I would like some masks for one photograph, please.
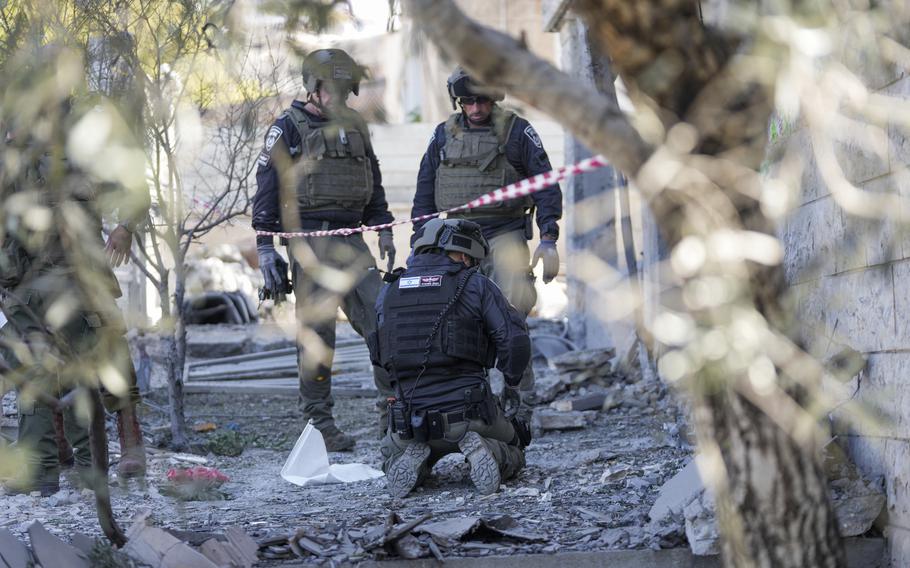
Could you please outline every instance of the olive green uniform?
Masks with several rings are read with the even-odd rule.
[[[0,303],[8,320],[1,333],[4,340],[0,355],[13,369],[9,375],[24,385],[19,391],[19,446],[29,450],[27,477],[13,484],[24,488],[56,485],[60,466],[52,409],[34,398],[36,390],[60,398],[78,385],[101,389],[102,366],[117,370],[127,383],[129,394],[122,398],[107,394],[105,404],[113,411],[139,398],[123,324],[114,299],[121,293],[103,248],[100,216],[95,209],[97,188],[69,165],[65,158],[43,153],[33,159],[35,165],[20,173],[5,169],[1,195],[7,210],[2,223],[11,230],[3,236],[0,258]],[[91,466],[86,416],[77,417],[72,405],[64,411],[64,431],[78,467]],[[22,218],[37,211],[49,211],[49,223],[38,231],[23,224]],[[121,215],[147,210],[147,203],[129,206],[121,207]],[[25,205],[20,210],[10,204]]]

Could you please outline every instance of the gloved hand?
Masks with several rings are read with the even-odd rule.
[[[554,279],[558,274],[559,270],[559,257],[556,246],[556,241],[551,239],[541,238],[540,242],[533,256],[531,269],[534,269],[539,261],[543,259],[543,282],[548,283]]]
[[[288,271],[288,264],[280,255],[271,244],[262,244],[257,246],[257,251],[259,260],[259,264],[264,280],[264,288],[270,292],[272,298],[276,299],[287,293],[289,288]]]
[[[379,231],[379,241],[380,259],[385,259],[388,254],[388,262],[387,271],[391,272],[394,267],[395,262],[396,250],[393,237],[393,231],[391,229],[387,229]]]
[[[510,420],[517,416],[519,410],[521,405],[521,396],[517,386],[513,386],[505,385],[502,394],[502,400],[503,410],[505,417]]]

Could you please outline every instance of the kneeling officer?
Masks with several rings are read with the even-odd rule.
[[[374,364],[382,365],[390,373],[396,394],[390,401],[390,427],[381,445],[390,492],[401,498],[423,481],[438,460],[449,453],[462,453],[471,465],[471,480],[482,495],[496,492],[502,480],[512,477],[525,465],[524,448],[530,441],[527,425],[516,418],[520,402],[518,385],[531,357],[530,341],[523,315],[510,305],[498,287],[477,269],[490,250],[479,225],[471,221],[432,219],[417,231],[407,269],[381,290],[377,300],[378,327],[370,342]],[[501,401],[491,393],[487,371],[495,365],[504,375],[506,384]]]

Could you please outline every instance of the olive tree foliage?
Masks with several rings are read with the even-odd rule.
[[[903,1],[709,1],[685,0],[575,0],[569,9],[583,22],[593,58],[607,64],[626,89],[634,110],[624,113],[611,96],[539,59],[516,40],[467,18],[452,0],[403,0],[404,14],[446,54],[484,82],[550,114],[593,151],[601,153],[626,174],[645,198],[671,253],[663,272],[668,280],[656,317],[641,321],[641,336],[655,338],[661,376],[674,384],[690,403],[703,469],[715,493],[726,561],[735,566],[844,566],[845,556],[825,484],[821,448],[830,436],[822,425],[843,385],[809,353],[810,339],[798,326],[785,278],[779,224],[798,201],[803,171],[815,166],[833,197],[848,215],[907,222],[900,214],[908,205],[898,192],[876,195],[849,182],[836,149],[847,131],[859,132],[853,151],[887,159],[888,148],[872,142],[886,129],[908,127],[908,103],[872,91],[863,77],[871,63],[908,68],[910,8]],[[600,290],[606,304],[641,305],[641,294],[633,285]],[[781,131],[797,129],[812,142],[808,156],[794,145],[778,144]]]
[[[159,328],[166,344],[173,444],[180,448],[186,441],[182,386],[186,339],[182,313],[187,253],[192,244],[208,232],[248,211],[251,181],[266,112],[275,112],[268,106],[279,85],[273,71],[278,65],[265,50],[240,33],[234,3],[214,0],[199,2],[175,0],[85,0],[73,3],[9,2],[0,11],[0,61],[49,43],[64,44],[83,54],[83,63],[72,68],[73,75],[87,78],[87,95],[107,97],[132,135],[128,143],[101,143],[72,146],[79,153],[94,151],[91,167],[107,177],[125,176],[151,194],[152,206],[148,224],[134,236],[133,259],[158,292],[163,315]],[[90,137],[94,129],[110,127],[103,119],[84,126],[80,136]],[[109,219],[111,228],[117,220],[116,215]]]

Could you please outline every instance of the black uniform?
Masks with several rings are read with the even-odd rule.
[[[267,231],[320,230],[386,223],[393,220],[386,201],[377,159],[370,143],[366,124],[353,110],[343,110],[344,119],[329,120],[306,111],[304,102],[298,100],[272,124],[266,136],[257,171],[258,188],[253,200],[253,228]],[[324,432],[333,427],[331,384],[332,361],[335,344],[335,305],[342,308],[356,332],[367,338],[375,328],[375,301],[382,284],[372,256],[361,234],[343,236],[291,239],[289,249],[298,324],[313,330],[329,350],[326,356],[317,361],[303,356],[303,345],[298,345],[298,368],[300,383],[300,397],[304,418],[313,420],[315,426]],[[362,164],[363,158],[370,161],[372,192],[362,207],[347,207],[330,199],[309,210],[299,199],[299,186],[282,187],[282,180],[294,180],[288,176],[294,166],[308,159],[310,164],[320,163],[312,157],[327,149],[303,148],[299,119],[305,119],[307,130],[314,134],[325,133],[334,143],[347,137],[343,145],[358,158],[344,157],[352,164]],[[357,278],[352,289],[343,294],[328,288],[314,274],[325,267],[356,274]],[[345,193],[347,177],[332,174],[307,181]],[[386,374],[379,368],[374,368],[374,378],[380,393],[380,409],[390,393]],[[259,236],[257,244],[273,243],[274,238]],[[326,140],[320,136],[307,138],[312,142]],[[290,211],[296,211],[298,219],[288,219]],[[357,130],[357,148],[352,148]],[[309,254],[299,254],[308,249]]]
[[[529,177],[552,170],[549,159],[538,134],[526,119],[517,117],[510,133],[505,149],[506,159],[522,177]],[[436,172],[445,153],[446,138],[445,129],[445,121],[436,127],[420,165],[411,215],[413,217],[438,211],[434,198]],[[536,220],[540,234],[559,235],[558,222],[562,215],[562,195],[558,184],[531,195],[536,209]],[[500,219],[488,217],[486,218],[471,218],[480,224],[487,239],[503,233],[519,230],[526,231],[527,223],[525,219],[515,218]],[[422,221],[414,224],[415,231],[426,222]]]
[[[301,141],[298,129],[291,116],[285,112],[274,122],[267,133],[264,147],[258,159],[258,166],[256,175],[257,189],[253,199],[253,210],[252,227],[257,230],[279,232],[283,230],[281,219],[280,176],[276,163],[281,161],[278,154],[294,159],[301,154]],[[368,145],[367,153],[372,163],[373,192],[371,201],[362,212],[342,208],[312,212],[300,212],[300,230],[318,230],[328,224],[328,228],[355,227],[361,225],[373,225],[391,222],[393,218],[388,209],[379,164],[372,147]],[[306,103],[296,100],[291,105],[307,114],[315,122],[329,122],[324,118],[308,113],[304,108]],[[273,237],[257,237],[257,243],[273,242]]]
[[[488,385],[487,370],[495,364],[509,385],[517,385],[530,359],[530,341],[523,316],[510,304],[493,281],[442,254],[426,253],[410,257],[406,271],[395,281],[383,288],[376,303],[378,322],[377,340],[372,342],[373,356],[384,364],[398,384],[395,392],[409,404],[412,414],[425,416],[436,411],[447,415],[441,436],[426,441],[431,448],[430,466],[444,455],[460,451],[457,444],[467,431],[475,431],[485,438],[505,478],[515,474],[524,464],[523,452],[512,424],[505,418]],[[382,445],[386,471],[411,442],[389,431]],[[440,324],[427,350],[426,343],[438,320]],[[420,374],[425,360],[427,369]],[[451,302],[461,287],[457,300]]]

